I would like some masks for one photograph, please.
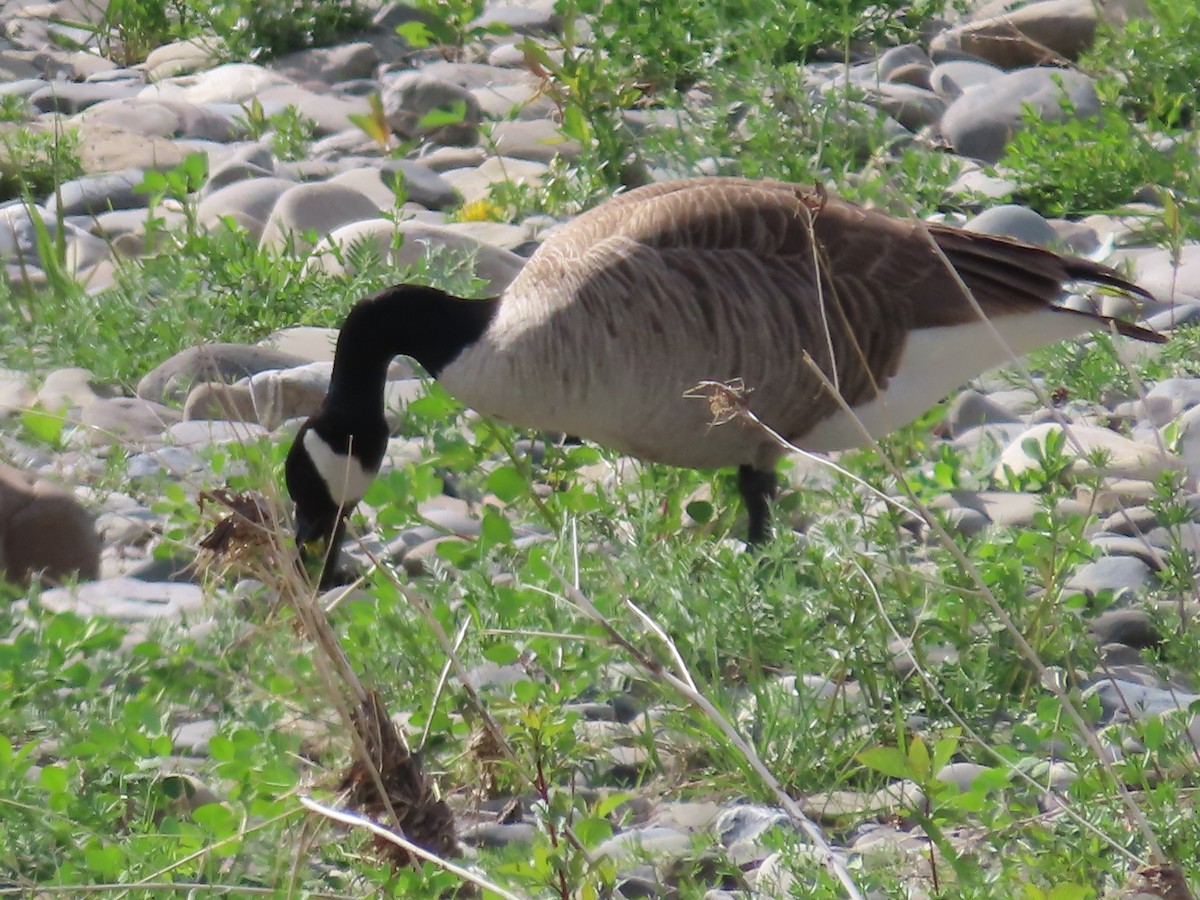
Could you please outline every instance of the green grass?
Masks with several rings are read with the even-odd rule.
[[[842,455],[842,467],[912,510],[952,490],[1014,486],[1046,500],[1030,525],[944,539],[846,476],[814,477],[780,499],[780,514],[802,529],[749,556],[733,540],[745,527],[732,476],[637,465],[618,483],[616,456],[593,446],[552,448],[538,468],[508,453],[521,434],[474,418],[435,385],[398,415],[423,452],[373,485],[355,526],[396,538],[451,479],[481,514],[480,536],[442,544],[419,581],[379,571],[328,615],[349,667],[404,724],[427,770],[456,811],[519,795],[536,830],[532,846],[478,852],[476,872],[520,897],[611,897],[618,869],[594,850],[635,815],[634,797],[780,803],[759,762],[790,797],[876,790],[908,778],[924,790],[926,805],[880,818],[936,845],[937,897],[1092,898],[1120,886],[1160,848],[1195,881],[1200,845],[1194,754],[1180,715],[1106,729],[1105,740],[1131,748],[1120,763],[1104,763],[1087,737],[1101,710],[1081,685],[1098,663],[1089,626],[1115,599],[1067,595],[1065,581],[1093,552],[1088,537],[1101,516],[1058,513],[1053,502],[1104,487],[1068,470],[1065,446],[1050,442],[1037,469],[1011,485],[992,482],[989,452],[958,453],[934,435],[939,409],[872,449]],[[119,896],[435,897],[460,883],[435,865],[393,869],[363,829],[342,830],[300,804],[303,796],[342,806],[337,784],[355,754],[345,713],[349,678],[326,675],[327,657],[306,637],[312,622],[277,596],[295,591],[290,558],[280,551],[255,571],[265,587],[216,570],[203,577],[213,625],[195,632],[164,623],[146,633],[117,622],[51,612],[34,591],[5,586],[0,611],[0,861],[0,891],[70,895],[84,887]],[[958,168],[950,157],[889,137],[886,123],[851,90],[811,99],[795,67],[824,49],[908,40],[933,8],[885,3],[675,3],[664,9],[624,1],[565,4],[564,61],[536,55],[567,132],[585,148],[578,164],[556,163],[539,190],[497,187],[487,218],[576,212],[659,166],[689,171],[715,157],[740,174],[820,183],[898,212],[956,212],[968,199],[947,194]],[[120,263],[114,285],[94,295],[74,282],[52,234],[37,235],[47,290],[0,284],[0,365],[34,373],[73,364],[127,387],[173,352],[203,340],[252,341],[286,325],[336,325],[353,300],[397,279],[425,280],[462,293],[478,286],[441,256],[399,274],[366,248],[345,249],[353,277],[312,272],[293,253],[265,251],[238,229],[200,230],[193,195],[208,173],[199,156],[174,171],[146,176],[151,207],[179,203],[186,225],[153,233],[146,255]],[[1200,66],[1196,48],[1134,28],[1103,38],[1090,63],[1130,89],[1108,97],[1104,125],[1031,124],[1007,161],[1029,203],[1066,217],[1119,205],[1146,182],[1180,198],[1151,237],[1176,250],[1191,232],[1195,154],[1158,155],[1148,141],[1183,122],[1178,82],[1161,80],[1152,49],[1165,40],[1173,73]],[[197,509],[198,492],[223,486],[278,496],[285,443],[269,440],[210,452],[205,472],[182,481],[129,478],[124,467],[136,448],[114,444],[100,473],[73,475],[100,493],[127,492],[166,517],[155,553],[190,557],[212,517]],[[1136,394],[1137,385],[1196,371],[1198,329],[1182,328],[1161,354],[1128,366],[1104,337],[1035,353],[1029,368],[1074,401]],[[253,25],[230,51],[245,58],[329,39],[358,7],[308,3],[286,24],[276,5],[211,7],[214,22],[237,12]],[[1196,630],[1176,620],[1195,593],[1195,561],[1176,547],[1142,602],[1159,604],[1165,642],[1145,663],[1200,681]],[[124,2],[113,42],[135,57],[201,26],[196,7]],[[699,837],[696,857],[673,868],[679,898],[700,898],[717,883],[745,890],[745,874]],[[853,868],[860,890],[901,898],[932,857],[924,852]],[[846,894],[794,834],[770,836],[805,898]],[[12,196],[42,197],[74,172],[70,140],[38,146],[49,163],[21,168]],[[41,411],[0,422],[0,432],[50,451],[72,446],[73,429]],[[479,4],[465,0],[445,9],[444,25],[423,35],[454,57],[485,36],[471,25]],[[249,108],[247,125],[276,137],[278,154],[301,155],[309,136],[295,111],[269,119]],[[1077,774],[1054,816],[1038,807],[1050,751]],[[580,700],[654,710],[625,728],[584,722]],[[1175,528],[1187,520],[1178,475],[1158,480],[1150,504]],[[459,675],[484,664],[518,668],[526,678],[469,692]],[[214,721],[208,752],[192,759],[173,737],[180,724]],[[933,777],[944,761],[980,763],[984,775],[962,792]],[[625,113],[673,110],[676,123],[635,135]],[[850,814],[821,822],[829,839],[841,844],[865,816]],[[1130,101],[1145,78],[1164,83],[1147,108]],[[594,16],[594,41],[581,42],[571,23],[576,12]],[[636,765],[612,766],[615,736],[638,753]],[[536,542],[519,537],[530,524],[545,532]],[[902,638],[916,662],[897,659]],[[485,739],[490,718],[503,740]]]

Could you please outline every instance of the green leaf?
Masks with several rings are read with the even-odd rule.
[[[22,426],[27,433],[41,443],[56,448],[61,445],[62,436],[66,423],[65,414],[67,407],[65,406],[56,412],[52,412],[38,407],[22,411],[20,417]]]
[[[889,777],[895,778],[916,780],[912,763],[907,754],[897,748],[881,747],[875,747],[860,752],[856,758],[866,767]]]
[[[466,118],[466,103],[462,99],[454,102],[448,107],[431,110],[418,120],[418,127],[425,128],[435,128],[460,123]]]
[[[484,650],[483,656],[490,661],[501,666],[510,665],[516,662],[520,657],[519,651],[513,646],[509,644],[496,644]]]
[[[702,500],[696,500],[687,504],[685,509],[688,516],[698,523],[702,524],[710,522],[714,514],[714,510],[713,506],[710,502]]]
[[[947,765],[957,750],[959,743],[959,736],[956,730],[947,736],[935,741],[931,769],[934,773],[940,772],[943,767]]]
[[[573,823],[573,828],[576,836],[585,847],[595,847],[611,837],[613,833],[612,825],[607,819],[599,817],[589,817],[578,820]]]
[[[209,830],[216,838],[223,838],[231,836],[236,833],[238,825],[238,818],[232,809],[220,803],[208,803],[192,811],[192,817],[195,822]]]
[[[92,874],[98,876],[97,881],[111,881],[117,879],[125,865],[125,854],[119,845],[113,844],[106,847],[94,846],[87,848],[84,853],[85,861]]]
[[[1160,716],[1152,716],[1145,721],[1142,731],[1142,741],[1149,750],[1156,751],[1162,747],[1166,736],[1166,728]]]
[[[530,680],[522,680],[514,683],[512,688],[514,697],[518,702],[529,705],[533,704],[538,698],[540,691],[540,687],[537,683]]]
[[[39,782],[44,789],[53,794],[65,793],[68,786],[68,774],[64,767],[56,765],[51,765],[43,768],[39,775]]]
[[[162,196],[169,189],[169,181],[164,173],[154,170],[146,170],[140,183],[134,187],[134,192],[155,196]]]
[[[387,120],[379,93],[374,93],[368,96],[370,112],[366,114],[349,114],[348,119],[363,131],[384,149],[388,148],[392,136],[392,132]],[[402,177],[397,173],[397,180]]]
[[[504,502],[509,503],[526,493],[529,489],[527,480],[517,467],[510,465],[506,465],[493,470],[485,480],[485,489]]]
[[[606,818],[620,806],[624,803],[637,797],[638,795],[631,792],[625,793],[615,793],[607,796],[597,802],[594,809],[595,815]]]
[[[423,22],[414,20],[402,23],[395,28],[396,34],[403,38],[412,48],[421,49],[428,47],[434,42],[435,36]]]
[[[493,546],[507,544],[513,540],[513,532],[511,524],[505,516],[493,507],[487,506],[484,510],[481,526],[481,539],[486,546]]]
[[[568,104],[563,113],[562,132],[585,147],[591,144],[591,131],[581,108],[575,104]]]
[[[1055,886],[1046,896],[1046,900],[1087,900],[1094,895],[1094,891],[1088,887],[1074,883],[1066,883]]]
[[[207,152],[197,151],[188,155],[178,168],[185,177],[185,186],[187,193],[192,193],[201,189],[207,181],[209,172],[209,158]]]
[[[908,757],[914,771],[917,775],[916,780],[922,783],[926,783],[932,778],[931,761],[928,749],[919,735],[914,735],[909,744]]]

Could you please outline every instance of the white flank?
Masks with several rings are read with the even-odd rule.
[[[874,438],[879,438],[913,421],[937,402],[981,373],[1042,347],[1095,330],[1102,325],[1084,316],[1045,310],[993,319],[992,323],[1004,342],[1000,343],[988,325],[982,322],[917,330],[910,333],[899,369],[880,396],[854,409],[857,417]],[[807,450],[830,451],[860,446],[865,442],[860,425],[846,413],[840,412],[819,424],[797,442]]]
[[[303,443],[317,471],[326,485],[332,499],[343,509],[348,511],[361,499],[377,473],[366,471],[354,456],[336,452],[314,431],[310,429],[305,434]]]

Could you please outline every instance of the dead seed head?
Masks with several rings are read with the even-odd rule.
[[[710,426],[723,425],[748,414],[748,397],[754,390],[746,386],[743,379],[737,378],[726,382],[710,381],[702,381],[684,393],[684,397],[690,399],[703,399],[708,401],[711,417]]]

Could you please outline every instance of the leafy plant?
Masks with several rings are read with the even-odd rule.
[[[1170,183],[1173,169],[1169,158],[1159,151],[1116,110],[1106,106],[1097,118],[1077,118],[1070,114],[1065,122],[1047,122],[1033,108],[1027,108],[1023,118],[1024,126],[1007,145],[1001,164],[1017,184],[1019,196],[1034,209],[1048,216],[1060,216],[1113,209],[1131,201],[1136,190],[1144,186]]]
[[[247,131],[252,139],[258,140],[266,136],[276,158],[285,161],[293,161],[306,158],[309,145],[315,132],[316,122],[301,113],[294,104],[268,116],[258,98],[253,98],[243,106],[244,113],[236,120]]]
[[[1110,89],[1118,95],[1124,107],[1154,127],[1173,129],[1189,126],[1195,111],[1195,86],[1200,80],[1200,11],[1194,4],[1174,2],[1170,0],[1145,0],[1149,15],[1131,15],[1121,27],[1103,30],[1093,48],[1081,61],[1081,65],[1107,73],[1115,80]]]
[[[39,197],[54,191],[57,185],[83,174],[79,156],[80,142],[77,131],[69,128],[45,128],[30,126],[0,129],[0,201],[27,197]]]

